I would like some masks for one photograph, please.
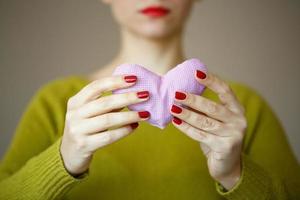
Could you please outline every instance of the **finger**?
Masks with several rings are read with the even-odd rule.
[[[204,85],[216,93],[217,93],[218,96],[221,102],[227,107],[234,112],[239,113],[243,110],[242,107],[238,101],[230,86],[224,81],[215,75],[211,73],[207,73],[206,76],[201,76],[201,73],[204,73],[198,70],[195,75],[196,79],[199,83]],[[197,78],[200,77],[201,77],[205,79]],[[198,77],[197,75],[198,73]]]
[[[102,95],[103,92],[110,91],[115,89],[124,88],[131,86],[136,83],[137,77],[135,76],[130,75],[128,76],[114,76],[106,77],[96,80],[92,82],[87,85],[76,94],[69,99],[68,104],[69,109],[73,109],[83,105],[84,104],[92,100],[93,100]]]
[[[121,108],[125,107],[129,105],[139,103],[145,101],[149,99],[149,92],[147,91],[142,91],[138,92],[132,92],[119,94],[115,94],[107,96],[105,96],[90,102],[84,105],[78,109],[77,114],[79,117],[86,118],[92,117],[109,112],[113,110],[117,110]]]
[[[172,121],[172,124],[181,131],[191,138],[199,142],[203,143],[213,151],[218,150],[220,142],[220,137],[201,130],[196,128],[182,120],[176,117],[174,117]]]
[[[210,133],[224,137],[226,137],[230,136],[226,130],[227,128],[224,123],[218,121],[209,117],[192,111],[176,105],[172,105],[171,111],[172,115],[173,115],[180,119],[197,128]]]
[[[227,159],[231,155],[237,152],[240,152],[239,148],[241,148],[242,138],[236,139],[238,138],[230,137],[222,137],[215,135],[209,133],[196,128],[182,120],[176,117],[174,117],[172,121],[173,125],[176,127],[188,136],[204,145],[204,146],[200,148],[204,148],[207,155],[211,153],[212,153],[219,156],[215,159],[221,160],[222,159]],[[209,148],[209,151],[207,151],[207,148]]]
[[[175,101],[180,102],[180,103],[185,105],[209,116],[220,121],[226,122],[230,121],[234,118],[236,117],[234,113],[223,105],[219,104],[204,97],[190,93],[180,92],[182,91],[176,91],[175,96]],[[186,97],[184,98],[181,97]]]
[[[134,111],[127,111],[123,112],[116,112],[108,113],[98,116],[81,120],[78,124],[73,126],[74,129],[77,134],[91,134],[95,133],[114,127],[121,126],[132,123],[149,119],[150,115],[151,114],[147,111],[136,112]]]
[[[91,151],[94,151],[102,147],[115,142],[127,136],[131,133],[133,132],[133,130],[137,128],[138,124],[139,123],[133,123],[135,124],[127,125],[126,125],[122,127],[111,130],[110,130],[103,132],[102,132],[88,136],[87,141],[91,149]]]

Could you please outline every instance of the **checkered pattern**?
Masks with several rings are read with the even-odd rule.
[[[162,129],[169,123],[172,119],[170,112],[171,107],[174,102],[174,96],[176,91],[181,91],[200,95],[204,91],[204,86],[197,82],[195,78],[194,79],[196,69],[207,72],[207,68],[200,60],[196,59],[190,59],[178,65],[167,72],[164,76],[160,76],[139,65],[135,64],[123,64],[117,67],[113,73],[113,75],[136,75],[138,79],[136,84],[128,88],[114,90],[113,94],[137,91],[141,91],[145,90],[149,91],[150,95],[150,99],[144,102],[130,105],[127,107],[131,110],[138,111],[143,111],[145,110],[150,112],[151,116],[148,122],[153,125]]]

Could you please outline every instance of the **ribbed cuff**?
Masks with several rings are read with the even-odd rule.
[[[241,177],[234,187],[231,190],[227,191],[220,183],[216,182],[216,189],[218,193],[224,197],[229,200],[233,200],[254,199],[258,200],[261,199],[267,199],[268,196],[270,196],[271,181],[270,177],[265,170],[264,170],[250,159],[246,154],[242,154],[242,172]]]
[[[23,181],[24,188],[24,192],[31,194],[35,197],[39,199],[55,199],[64,196],[72,187],[81,182],[85,180],[88,176],[88,171],[79,177],[74,177],[68,173],[64,166],[60,151],[61,137],[54,144],[44,151],[35,157],[30,160],[25,166],[23,171],[22,177],[27,177]]]

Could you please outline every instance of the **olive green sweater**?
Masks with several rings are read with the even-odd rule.
[[[198,143],[179,131],[171,123],[163,130],[150,125],[146,122],[142,122],[138,128],[129,136],[98,150],[94,155],[89,171],[80,177],[74,178],[65,170],[60,153],[59,148],[64,128],[64,121],[67,99],[79,92],[89,81],[80,75],[71,75],[66,77],[60,77],[42,86],[31,99],[18,124],[12,141],[0,165],[0,199],[40,199],[44,200],[55,199],[92,199],[109,200],[118,199],[129,200],[142,199],[157,200],[180,199],[184,200],[217,199],[300,199],[300,174],[299,165],[289,145],[281,124],[270,107],[262,97],[252,89],[242,84],[229,82],[233,90],[245,108],[248,125],[244,141],[242,159],[242,175],[238,183],[230,191],[226,191],[209,176],[206,159],[202,153]],[[202,95],[218,102],[217,97],[211,90],[206,89]]]

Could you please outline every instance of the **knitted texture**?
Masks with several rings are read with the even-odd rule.
[[[259,194],[261,195],[256,198],[258,200],[271,199],[271,192],[272,192],[269,186],[273,183],[268,173],[256,164],[250,159],[246,156],[248,155],[243,155],[242,158],[242,177],[238,183],[229,191],[227,191],[218,183],[216,183],[217,189],[218,192],[222,195],[229,198],[226,199],[242,199],[240,200],[246,199],[253,194]],[[243,185],[242,181],[244,181]]]
[[[15,131],[13,139],[0,164],[0,199],[26,199],[33,200],[37,199],[50,200],[70,199],[75,200],[88,199],[115,200],[113,199],[134,200],[140,199],[147,200],[164,200],[168,199],[181,200],[195,200],[204,199],[209,200],[230,199],[234,200],[253,199],[273,199],[277,200],[288,199],[300,199],[300,174],[299,165],[289,145],[283,129],[277,117],[263,98],[252,89],[240,83],[229,82],[230,86],[245,109],[248,126],[245,134],[242,159],[242,175],[237,184],[231,190],[226,191],[210,177],[207,167],[207,159],[203,154],[197,141],[192,140],[170,123],[164,129],[160,129],[145,122],[141,122],[138,128],[128,136],[116,142],[99,149],[94,155],[88,173],[78,178],[72,177],[65,169],[59,148],[64,128],[67,100],[79,92],[90,81],[80,76],[71,76],[52,81],[44,86],[33,96],[25,110]],[[201,96],[216,102],[218,97],[211,90],[205,89]]]
[[[33,200],[46,199],[57,199],[61,198],[66,193],[74,186],[84,179],[88,174],[86,173],[77,178],[75,178],[66,171],[62,161],[61,156],[59,152],[59,147],[61,142],[61,138],[52,145],[47,149],[36,156],[32,158],[16,173],[9,178],[6,182],[6,184],[2,189],[0,193],[0,199],[29,199]]]
[[[150,92],[150,97],[147,101],[136,104],[130,105],[128,107],[130,110],[139,111],[145,110],[150,112],[151,115],[148,121],[153,125],[162,129],[171,121],[172,117],[170,111],[171,107],[174,102],[175,91],[181,91],[200,95],[204,91],[204,86],[199,83],[195,78],[196,70],[200,70],[204,72],[208,72],[205,66],[199,59],[190,59],[178,65],[167,72],[164,76],[160,76],[139,65],[133,64],[124,64],[117,67],[112,75],[124,75],[128,74],[137,76],[138,80],[136,84],[128,88],[120,89],[113,91],[114,94],[124,93],[129,92],[146,90]]]

